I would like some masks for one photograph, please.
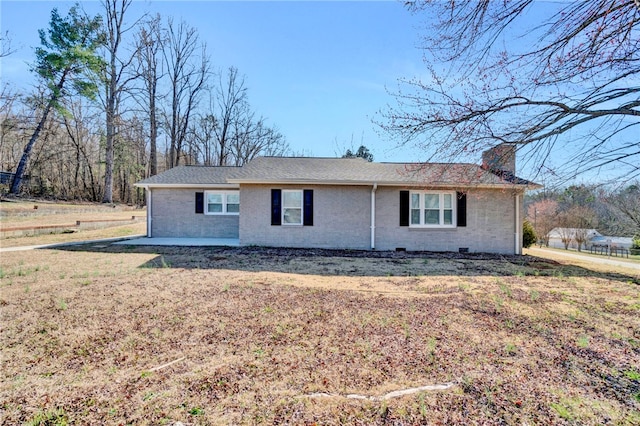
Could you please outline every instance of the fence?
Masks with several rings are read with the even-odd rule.
[[[604,244],[592,244],[590,248],[591,253],[594,254],[606,255],[619,257],[629,257],[629,250],[625,248],[614,245]]]

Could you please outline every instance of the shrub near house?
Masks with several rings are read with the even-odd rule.
[[[523,224],[523,247],[528,248],[535,244],[537,240],[537,236],[536,236],[534,228],[528,220],[525,220]]]

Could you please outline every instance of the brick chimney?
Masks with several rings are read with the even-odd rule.
[[[515,176],[516,166],[516,145],[509,143],[503,143],[483,152],[482,157],[482,168],[494,172],[507,172]]]

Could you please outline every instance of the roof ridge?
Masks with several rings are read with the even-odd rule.
[[[327,156],[319,157],[315,156],[311,157],[301,156],[260,156],[255,158],[266,158],[289,159],[308,159],[313,160],[318,159],[341,160],[355,160],[353,159],[362,160],[366,160],[360,157],[325,157]]]
[[[220,165],[211,165],[193,164],[190,164],[186,165],[180,165],[175,167],[184,167],[203,168],[242,168],[243,166]]]
[[[397,164],[401,165],[403,164],[426,165],[452,165],[450,166],[459,165],[471,165],[481,167],[479,164],[470,162],[456,162],[452,163],[436,162],[419,162],[421,161],[413,162],[389,162],[383,161],[385,162],[374,162],[372,163],[383,164]]]

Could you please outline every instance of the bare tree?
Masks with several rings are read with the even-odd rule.
[[[191,130],[191,152],[196,152],[206,165],[231,165],[240,166],[259,155],[282,155],[289,150],[284,136],[275,127],[268,126],[265,117],[258,117],[249,104],[244,76],[239,75],[237,68],[231,66],[225,75],[220,74],[219,83],[214,94],[210,98],[210,112],[200,118]]]
[[[179,166],[181,153],[188,131],[192,112],[196,109],[202,91],[206,88],[206,84],[210,71],[209,59],[205,43],[200,43],[197,31],[183,22],[176,24],[169,18],[167,26],[167,38],[163,50],[163,57],[170,86],[170,96],[168,109],[165,113],[165,120],[170,143],[169,150],[168,167]]]
[[[143,192],[134,189],[133,184],[144,177],[146,167],[145,162],[146,156],[145,147],[146,131],[141,119],[136,117],[131,117],[123,123],[116,151],[116,158],[114,170],[114,187],[117,189],[119,198],[122,202],[131,203],[142,204],[144,199]]]
[[[16,155],[18,151],[18,145],[20,148],[25,145],[17,140],[16,134],[22,130],[26,125],[22,122],[22,118],[15,111],[19,98],[18,94],[11,91],[8,85],[3,85],[0,89],[0,171],[9,170],[13,168],[17,162]]]
[[[217,144],[215,136],[215,132],[217,124],[216,116],[210,113],[198,116],[192,125],[189,134],[189,142],[191,146],[190,150],[195,153],[196,163],[201,159],[201,163],[207,166],[218,165],[217,156]]]
[[[565,212],[571,219],[572,226],[575,228],[573,237],[577,245],[578,251],[581,251],[584,246],[585,249],[591,235],[591,230],[597,226],[597,218],[595,212],[591,207],[582,205],[575,205]]]
[[[241,166],[249,161],[259,155],[277,156],[282,155],[288,150],[288,146],[283,135],[276,129],[268,126],[262,116],[256,120],[253,113],[248,112],[244,115],[237,118],[241,118],[233,123],[233,131],[229,148],[229,156],[232,161],[228,161],[229,165]]]
[[[118,135],[118,122],[121,118],[122,111],[120,110],[122,97],[132,81],[137,78],[137,74],[128,72],[136,56],[135,52],[123,56],[121,49],[125,34],[137,26],[138,21],[128,25],[125,21],[125,16],[133,0],[103,0],[106,17],[106,34],[107,38],[106,47],[107,65],[105,69],[105,114],[106,118],[105,153],[105,175],[104,192],[102,202],[107,203],[113,202],[114,149]]]
[[[549,234],[558,224],[557,218],[558,208],[558,204],[556,201],[548,199],[544,199],[530,205],[527,210],[527,220],[534,225],[534,229],[539,242],[540,246],[544,245],[548,247],[549,243]]]
[[[640,120],[640,88],[638,77],[640,73],[640,3],[636,0],[592,0],[545,5],[546,20],[532,22],[529,11],[540,4],[532,0],[494,1],[415,0],[406,3],[411,11],[424,14],[438,20],[423,40],[429,77],[403,81],[395,94],[398,104],[385,112],[379,125],[404,143],[414,143],[435,155],[450,158],[476,154],[499,141],[518,144],[522,157],[540,172],[552,172],[559,178],[570,178],[585,172],[609,167],[626,178],[640,173],[640,144],[637,137]],[[553,164],[555,154],[564,154],[561,164]]]
[[[622,188],[610,194],[606,197],[607,204],[613,208],[619,215],[618,224],[626,223],[626,226],[621,226],[620,232],[629,236],[640,235],[640,181],[635,181]]]
[[[238,75],[238,69],[234,67],[229,67],[225,80],[221,73],[217,93],[217,110],[218,124],[215,128],[218,151],[217,157],[218,161],[218,165],[226,165],[229,153],[230,137],[233,123],[238,121],[240,116],[247,108],[247,90],[245,84],[245,77]]]
[[[560,236],[562,242],[565,250],[568,250],[569,246],[575,239],[575,230],[574,225],[573,218],[564,212],[559,215],[558,219],[559,227],[555,228]]]
[[[156,15],[155,17],[147,21],[143,27],[139,30],[137,38],[137,74],[142,77],[144,91],[142,91],[141,102],[149,120],[148,124],[149,138],[149,175],[153,176],[158,173],[157,143],[159,125],[157,116],[158,102],[158,86],[159,82],[162,77],[162,70],[161,51],[164,37],[162,29],[160,16]]]
[[[100,151],[100,133],[95,133],[104,124],[99,119],[100,109],[85,105],[80,101],[73,102],[68,108],[70,114],[66,114],[61,117],[66,136],[64,144],[72,146],[69,164],[73,167],[72,182],[73,187],[68,190],[74,198],[87,199],[94,201],[100,201],[101,190],[100,177],[95,167],[98,162]]]
[[[8,31],[7,31],[3,34],[5,35],[0,36],[0,58],[8,56],[15,52],[15,51],[16,50],[11,47],[11,41],[12,41]]]

